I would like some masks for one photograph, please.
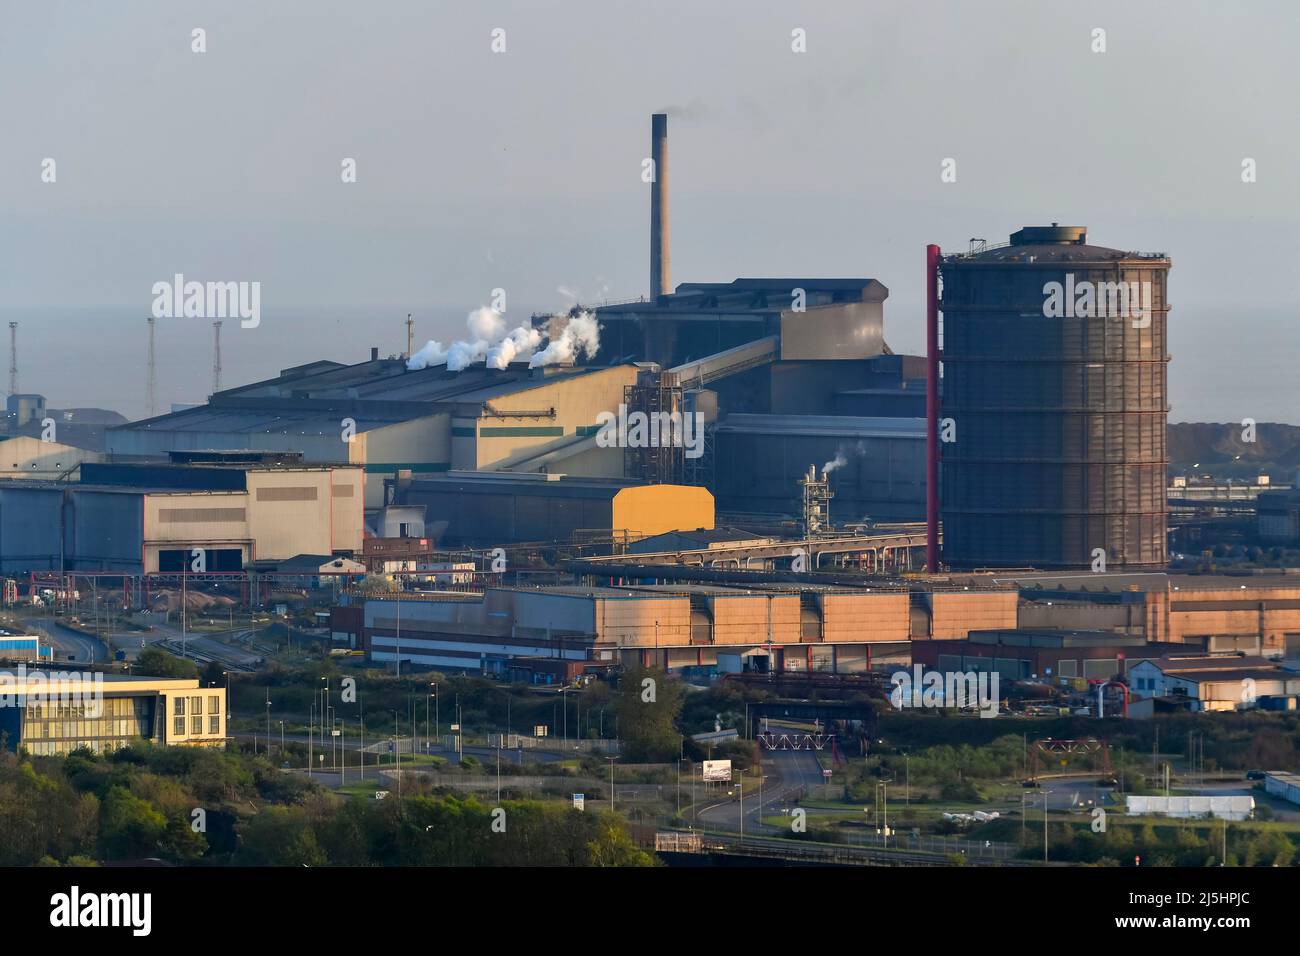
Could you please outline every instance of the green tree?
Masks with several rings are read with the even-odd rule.
[[[247,865],[270,866],[323,866],[328,861],[317,839],[306,811],[300,807],[269,807],[256,814],[248,823],[243,834],[243,845],[239,854],[239,862]]]
[[[111,858],[132,858],[156,855],[167,826],[167,819],[147,801],[137,797],[121,786],[114,786],[109,789],[101,808],[100,832],[101,844],[106,855]]]
[[[656,865],[655,857],[637,847],[631,839],[623,822],[613,813],[603,813],[597,818],[595,835],[587,844],[587,866],[649,866]]]
[[[632,762],[665,762],[676,759],[681,745],[681,737],[677,723],[682,707],[682,690],[679,682],[669,679],[664,671],[632,666],[621,675],[615,703],[620,737],[623,741],[625,758]]]
[[[194,662],[171,654],[159,648],[150,646],[141,651],[132,668],[134,675],[173,678],[197,678],[198,670]]]

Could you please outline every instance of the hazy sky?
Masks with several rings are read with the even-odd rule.
[[[1171,420],[1300,421],[1300,328],[1295,257],[1300,251],[1300,6],[1297,2],[875,2],[723,0],[453,2],[238,0],[79,2],[0,0],[0,320],[20,320],[20,387],[59,405],[106,405],[137,417],[144,412],[145,321],[154,283],[180,272],[193,279],[261,282],[262,326],[223,329],[226,386],[319,358],[360,361],[373,343],[385,354],[405,349],[404,315],[414,312],[418,340],[450,337],[497,286],[507,290],[508,320],[568,303],[561,286],[588,300],[637,296],[648,288],[648,188],[640,178],[652,111],[669,109],[673,283],[762,275],[870,276],[887,285],[886,338],[897,351],[921,351],[924,244],[960,250],[973,235],[1000,242],[1023,223],[1086,224],[1094,243],[1171,254]],[[211,327],[206,319],[159,320],[159,403],[202,401],[210,385]],[[957,183],[939,181],[944,157],[957,159]],[[357,160],[357,183],[340,182],[343,158]],[[1240,181],[1244,157],[1257,160],[1258,182]],[[193,28],[206,29],[207,53],[191,52]],[[791,52],[793,29],[806,30],[807,53]],[[491,52],[491,30],[505,29],[506,53]],[[43,159],[57,161],[57,182],[41,182]],[[1106,53],[1093,53],[1093,28],[1106,29]]]

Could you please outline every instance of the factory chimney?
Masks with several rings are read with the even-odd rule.
[[[652,114],[652,157],[655,177],[651,183],[650,246],[650,296],[652,300],[671,291],[669,241],[667,124],[667,113]]]

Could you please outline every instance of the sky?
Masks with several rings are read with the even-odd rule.
[[[896,352],[923,350],[924,245],[963,250],[972,236],[999,243],[1022,224],[1085,224],[1093,244],[1170,254],[1171,421],[1300,421],[1300,312],[1294,256],[1300,249],[1299,5],[1294,0],[1090,2],[769,0],[526,1],[139,0],[123,3],[0,0],[0,321],[18,321],[19,390],[45,393],[51,406],[103,406],[137,418],[145,413],[146,322],[156,281],[259,281],[262,319],[256,329],[224,324],[222,384],[229,388],[317,358],[351,362],[405,351],[405,315],[413,314],[417,341],[454,338],[468,314],[504,288],[510,325],[535,312],[647,292],[649,187],[640,178],[652,111],[669,111],[672,282],[768,275],[867,276],[886,284],[885,337]],[[203,401],[212,388],[212,328],[207,318],[157,320],[158,407]],[[944,159],[956,160],[956,182],[940,180]],[[342,182],[343,160],[356,160],[356,182]],[[1244,159],[1255,160],[1256,182],[1242,182]],[[206,52],[194,52],[194,29],[205,30]],[[792,50],[795,29],[806,37],[805,53]]]

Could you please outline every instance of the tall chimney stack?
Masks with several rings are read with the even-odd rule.
[[[654,179],[651,192],[651,204],[650,295],[652,299],[671,292],[669,241],[668,170],[667,137],[667,113],[652,114],[652,158],[654,166]]]

